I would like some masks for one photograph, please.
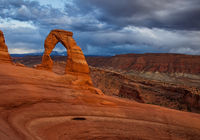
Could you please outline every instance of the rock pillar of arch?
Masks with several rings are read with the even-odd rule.
[[[8,52],[8,48],[6,44],[5,43],[4,35],[2,31],[0,29],[0,63],[8,63],[12,64],[12,59],[9,53]]]
[[[78,46],[77,45],[74,39],[72,38],[73,34],[73,33],[68,31],[56,29],[57,30],[52,30],[45,40],[44,47],[45,49],[44,54],[42,60],[42,64],[37,66],[38,69],[44,69],[49,70],[51,71],[53,66],[53,62],[50,56],[50,54],[53,50],[58,42],[62,42],[61,43],[67,50],[67,54],[68,56],[65,71],[65,73],[74,73],[87,74],[88,76],[89,72],[89,68],[84,56],[84,55],[80,47]]]

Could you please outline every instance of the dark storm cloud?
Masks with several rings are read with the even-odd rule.
[[[190,30],[200,30],[200,0],[194,0],[190,1],[186,0],[132,0],[115,0],[111,1],[105,0],[75,0],[73,5],[66,4],[66,11],[74,16],[75,15],[82,15],[86,14],[93,13],[98,21],[103,22],[110,25],[117,26],[122,28],[128,26],[135,26],[153,28],[179,29]]]
[[[67,12],[61,10],[63,9],[55,8],[51,5],[41,5],[38,1],[20,0],[0,0],[0,17],[6,21],[12,20],[28,22],[32,23],[35,26],[42,28],[54,29],[55,28],[64,28],[69,30],[90,31],[94,31],[102,29],[107,29],[111,25],[102,25],[100,28],[99,24],[103,24],[95,18],[95,14],[88,14],[90,13],[80,14],[81,13],[83,13],[83,8],[79,13]],[[90,9],[86,9],[91,6],[89,4],[87,8],[85,4],[85,11],[87,11]],[[74,11],[73,8],[75,7],[67,7],[71,9],[68,11]],[[81,15],[80,17],[79,14]]]
[[[37,1],[18,0],[0,0],[0,17],[3,19],[10,20],[25,21],[29,21],[36,25],[38,24],[40,25],[44,24],[44,22],[49,25],[53,24],[52,20],[49,19],[59,18],[63,16],[63,15],[59,9],[55,8],[54,8],[50,5],[39,5],[41,4]]]
[[[78,45],[82,47],[85,53],[97,53],[101,54],[103,52],[108,52],[113,55],[115,54],[124,53],[143,53],[147,52],[162,53],[177,53],[194,54],[199,55],[200,53],[200,48],[199,46],[200,42],[199,37],[200,39],[200,32],[192,31],[180,31],[180,30],[172,32],[161,29],[153,29],[133,27],[129,27],[122,30],[118,32],[113,31],[111,32],[96,32],[95,34],[86,32],[80,32],[76,33],[75,31],[74,37],[77,42]]]
[[[176,30],[200,30],[200,0],[194,0],[190,1],[186,0],[144,0],[116,0],[112,1],[104,0],[72,0],[72,4],[66,3],[65,6],[65,10],[55,8],[50,5],[41,5],[38,1],[20,0],[0,0],[0,17],[3,19],[12,19],[20,21],[29,21],[38,26],[50,28],[56,27],[69,28],[73,30],[86,31],[111,30],[120,30],[128,26],[132,26],[152,28],[162,28]]]
[[[14,28],[4,27],[2,31],[4,32],[5,42],[6,40],[6,45],[8,46],[10,54],[11,53],[23,53],[24,51],[27,52],[42,52],[44,47],[43,47],[45,36],[49,35],[48,34],[48,31],[44,30],[38,30],[27,27],[22,27]],[[42,33],[42,31],[46,33],[47,34]],[[13,52],[16,50],[17,50],[17,52]],[[20,50],[21,48],[21,52]]]
[[[89,54],[108,54],[131,53],[159,52],[161,53],[168,52],[173,53],[200,54],[200,13],[200,0],[194,0],[190,1],[184,0],[122,0],[71,0],[71,2],[63,4],[63,8],[56,8],[52,5],[41,5],[38,1],[20,0],[0,0],[0,23],[4,23],[6,21],[17,21],[21,22],[16,26],[11,28],[9,27],[0,26],[5,35],[7,44],[11,50],[17,48],[24,50],[32,49],[36,51],[43,50],[43,43],[50,30],[55,29],[62,29],[72,31],[74,32],[74,38],[79,46],[83,49],[84,53]],[[35,27],[23,27],[20,23],[28,23]],[[58,45],[58,49],[63,49],[62,45]]]
[[[33,43],[33,44],[37,42],[38,43],[42,43],[44,42],[44,38],[43,40],[40,34],[37,30],[25,27],[26,28],[22,27],[18,27],[20,28],[9,29],[9,31],[7,27],[7,30],[8,31],[4,30],[5,38],[9,40],[10,43],[15,43],[19,42],[28,43]]]

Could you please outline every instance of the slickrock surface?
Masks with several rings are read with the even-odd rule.
[[[8,54],[8,49],[5,43],[4,35],[2,31],[0,29],[0,63],[8,63],[12,64],[12,60],[9,53]]]
[[[42,59],[42,64],[37,67],[39,69],[46,69],[51,71],[53,66],[53,62],[50,56],[50,54],[53,50],[58,42],[61,42],[63,46],[67,49],[67,54],[68,56],[65,71],[65,73],[74,73],[89,74],[89,68],[81,49],[76,43],[74,39],[72,38],[73,34],[73,33],[68,31],[56,29],[57,30],[52,30],[48,36],[47,37],[44,44],[45,51]]]
[[[58,75],[49,71],[17,66],[5,64],[0,64],[0,139],[5,140],[50,140],[91,139],[111,139],[115,140],[122,139],[143,139],[148,140],[152,139],[167,140],[171,139],[178,140],[182,140],[191,139],[198,140],[200,136],[200,114],[183,112],[152,105],[144,104],[133,101],[113,97],[105,95],[101,96],[92,92],[89,88],[82,86],[71,85],[69,81],[75,79],[75,77],[70,75]]]

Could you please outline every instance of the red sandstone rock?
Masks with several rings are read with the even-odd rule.
[[[133,101],[118,98],[105,95],[101,96],[97,94],[93,94],[90,90],[83,89],[79,86],[73,85],[70,84],[70,80],[76,79],[76,77],[68,74],[64,75],[58,75],[52,72],[24,67],[19,67],[11,65],[0,64],[0,139],[7,140],[60,140],[89,139],[112,139],[116,140],[121,139],[156,139],[169,140],[167,139],[181,140],[194,139],[198,140],[200,136],[200,114],[184,112],[165,108],[153,105],[143,104]]]
[[[200,95],[198,94],[192,94],[192,93],[188,91],[184,93],[184,97],[183,97],[185,101],[189,107],[194,107],[198,109],[200,109]]]
[[[199,75],[200,73],[200,56],[179,54],[125,54],[123,55],[118,55],[111,57],[86,57],[87,62],[89,66],[93,66],[96,67],[109,69],[111,68],[114,70],[124,71],[128,72],[134,70],[142,71],[146,71],[166,73],[176,73],[178,72],[191,74],[195,74]],[[29,59],[34,60],[38,62],[38,58],[30,56],[32,57],[27,57],[23,59],[19,58],[15,58],[16,60],[14,61],[18,61],[21,60],[23,64],[27,63]],[[62,56],[64,57],[55,58],[55,61],[66,61],[66,57]]]
[[[108,68],[111,68],[117,70],[129,71],[134,70],[143,71],[147,71],[156,72],[156,71],[164,73],[183,73],[196,74],[200,74],[200,56],[196,55],[173,54],[166,53],[164,54],[154,54],[148,53],[146,54],[128,54],[118,55],[111,57],[87,57],[86,59],[89,65],[91,66],[110,69]]]
[[[68,54],[67,62],[66,66],[65,73],[74,73],[89,74],[89,68],[81,49],[76,43],[74,39],[72,38],[73,34],[73,33],[68,31],[62,30],[58,30],[52,30],[45,40],[45,42],[44,46],[45,50],[42,60],[42,64],[37,67],[40,69],[44,69],[51,70],[53,66],[53,62],[51,59],[50,54],[53,50],[58,42],[61,42],[63,46],[67,49],[67,56]]]
[[[38,67],[35,68],[39,69],[43,69],[52,71],[53,63],[52,58],[51,60],[50,54],[53,50],[58,42],[61,42],[63,45],[67,50],[67,56],[68,54],[67,61],[65,70],[65,74],[73,75],[76,76],[76,79],[70,82],[72,83],[70,84],[83,86],[85,85],[92,86],[92,82],[90,77],[89,74],[89,68],[84,56],[84,55],[80,47],[76,45],[76,43],[74,39],[72,38],[73,34],[72,32],[61,30],[55,29],[57,30],[52,30],[45,40],[44,47],[45,49],[44,54],[42,60],[42,64],[36,66]]]
[[[3,32],[0,30],[0,63],[10,63],[11,65],[12,61],[12,60],[9,53],[8,52],[8,47],[6,46]]]
[[[120,87],[128,85],[127,83],[135,83],[140,86],[139,87],[139,92],[143,93],[141,94],[140,94],[145,103],[152,104],[169,108],[183,111],[187,111],[195,113],[200,113],[199,108],[200,110],[200,99],[199,94],[200,96],[200,91],[198,87],[193,87],[182,85],[163,82],[143,78],[139,77],[134,77],[112,71],[106,70],[101,68],[91,67],[90,65],[90,75],[93,82],[94,87],[101,89],[104,94],[107,95],[113,96],[113,95],[125,98],[133,99],[133,97],[129,96],[131,95],[130,91],[132,90],[130,85],[129,90],[128,88],[127,93],[129,93],[128,97],[125,91],[125,93],[119,95],[120,89],[121,91]]]
[[[123,83],[121,86],[120,90],[119,91],[119,95],[117,96],[122,96],[127,98],[131,98],[138,102],[143,103],[144,103],[144,100],[142,99],[140,90],[138,85],[134,83]]]
[[[16,62],[16,66],[19,66],[24,67],[26,66],[20,63],[21,62]]]

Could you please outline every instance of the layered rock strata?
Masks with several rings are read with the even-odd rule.
[[[128,83],[126,82],[122,84],[119,91],[119,96],[121,97],[125,96],[124,97],[133,99],[138,102],[143,103],[144,103],[144,100],[142,98],[140,89],[138,85],[134,83]]]
[[[0,63],[10,63],[11,65],[12,61],[10,54],[8,52],[8,47],[6,46],[3,32],[0,30]]]
[[[67,49],[67,56],[68,54],[67,62],[66,66],[65,73],[72,73],[89,74],[89,68],[84,56],[84,55],[80,47],[78,46],[77,45],[74,39],[72,38],[73,34],[72,32],[61,30],[55,29],[57,30],[52,30],[48,36],[47,37],[44,44],[45,51],[42,59],[42,64],[37,66],[37,68],[42,69],[46,69],[51,71],[53,66],[53,62],[50,56],[50,54],[53,50],[55,47],[57,43],[61,42],[63,46]]]
[[[51,60],[50,54],[53,50],[55,47],[57,43],[61,42],[63,46],[67,49],[67,54],[68,56],[65,70],[65,74],[76,76],[76,79],[71,81],[71,84],[76,85],[84,85],[91,86],[93,85],[91,79],[89,75],[89,68],[84,55],[80,47],[78,46],[77,45],[74,39],[72,38],[73,34],[73,33],[68,31],[56,29],[57,30],[52,30],[45,40],[44,47],[45,49],[44,54],[42,58],[42,64],[36,66],[38,67],[35,68],[39,69],[43,69],[52,71],[53,63],[52,58]]]
[[[94,87],[101,89],[102,91],[105,95],[118,96],[121,98],[126,98],[140,102],[141,102],[140,98],[141,99],[146,103],[165,107],[178,110],[191,112],[196,113],[200,113],[200,89],[199,87],[195,87],[178,84],[169,83],[138,77],[134,77],[116,72],[90,66],[90,75],[92,79]]]
[[[156,72],[163,73],[167,73],[171,74],[172,73],[193,74],[200,74],[200,56],[198,55],[188,55],[182,54],[158,53],[147,53],[145,54],[130,54],[116,55],[112,57],[87,57],[86,59],[89,65],[95,67],[105,68],[108,69],[112,68],[114,70],[119,70],[128,72],[135,71]]]

